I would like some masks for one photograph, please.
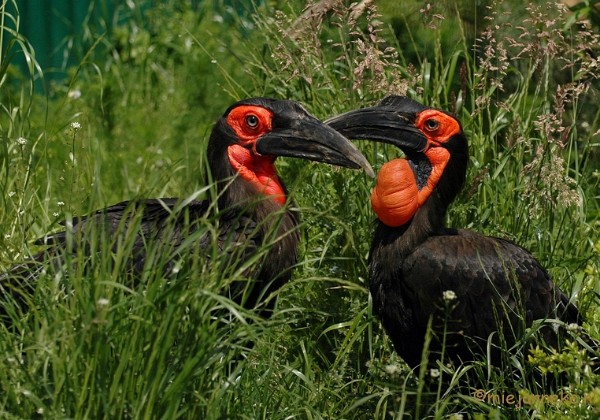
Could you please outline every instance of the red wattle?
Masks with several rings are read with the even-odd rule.
[[[274,163],[275,157],[269,156],[262,156],[254,154],[248,149],[242,146],[234,144],[228,147],[228,156],[230,164],[240,175],[245,180],[254,186],[259,193],[271,196],[278,203],[282,205],[286,202],[286,197],[275,168]]]

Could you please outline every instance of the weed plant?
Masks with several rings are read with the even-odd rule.
[[[599,138],[600,131],[598,27],[555,2],[503,1],[483,2],[474,21],[460,3],[437,2],[414,8],[418,18],[406,19],[389,1],[375,2],[270,2],[237,10],[219,2],[129,2],[116,8],[112,30],[96,34],[90,21],[79,44],[79,66],[69,69],[67,78],[36,93],[35,82],[45,80],[32,48],[18,32],[19,15],[0,8],[0,137],[0,267],[4,271],[39,251],[33,240],[59,228],[59,221],[134,197],[209,197],[212,185],[206,174],[206,143],[212,122],[235,100],[250,96],[271,96],[298,100],[320,118],[372,104],[389,94],[402,94],[458,114],[470,141],[471,159],[467,186],[449,212],[449,224],[515,240],[533,253],[587,316],[586,331],[598,339],[600,277]],[[413,372],[396,356],[378,322],[371,314],[365,269],[374,218],[368,201],[372,182],[362,174],[280,158],[277,167],[303,214],[301,256],[292,281],[278,292],[277,309],[268,321],[238,306],[219,292],[242,274],[224,269],[229,262],[215,252],[209,264],[189,248],[190,265],[166,279],[163,273],[169,246],[154,243],[154,259],[141,278],[132,279],[122,263],[132,243],[125,231],[117,246],[100,235],[91,241],[97,251],[89,258],[76,254],[67,279],[49,263],[36,280],[29,310],[24,315],[10,301],[4,308],[12,321],[0,327],[0,416],[7,418],[396,418],[519,418],[523,417],[596,418],[600,409],[600,383],[575,345],[557,354],[545,351],[506,353],[517,368],[565,372],[569,384],[555,389],[479,362],[453,368],[431,365]],[[362,141],[359,145],[376,169],[400,152],[391,147]],[[486,387],[482,390],[460,381],[473,372]],[[21,73],[11,63],[18,54],[30,65]],[[211,219],[201,225],[211,230]]]

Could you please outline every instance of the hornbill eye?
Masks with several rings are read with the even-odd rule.
[[[256,115],[252,114],[246,115],[245,122],[248,127],[249,128],[254,129],[258,127],[259,123],[259,119]]]
[[[440,125],[439,121],[436,120],[432,118],[428,119],[424,122],[424,124],[425,128],[429,131],[434,131],[438,129]]]

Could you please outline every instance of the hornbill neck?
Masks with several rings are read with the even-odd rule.
[[[220,219],[226,224],[233,220],[242,224],[241,231],[252,237],[252,241],[258,239],[269,249],[261,264],[257,264],[257,270],[254,280],[259,286],[253,286],[245,297],[244,306],[258,309],[261,315],[268,316],[275,303],[275,299],[266,299],[291,278],[291,269],[297,260],[297,252],[300,239],[299,225],[300,213],[292,203],[287,203],[287,189],[277,174],[274,164],[275,156],[253,156],[250,170],[255,171],[251,181],[240,173],[240,167],[233,168],[230,155],[219,146],[223,143],[218,134],[213,133],[208,148],[209,169],[217,187],[217,208],[213,210],[220,214]],[[260,183],[256,183],[256,178],[260,179]]]
[[[417,246],[429,238],[444,231],[447,210],[462,188],[466,179],[468,156],[468,151],[459,152],[454,150],[444,167],[443,172],[427,196],[408,221],[399,226],[388,226],[379,219],[374,242],[384,245],[388,243],[395,243],[396,251],[401,255],[406,255]],[[410,163],[415,173],[415,180],[420,178],[419,170],[424,166]],[[416,160],[429,159],[426,154],[420,155]],[[436,164],[428,160],[434,169]]]
[[[271,158],[269,157],[264,157],[265,163],[270,170],[269,176],[265,175],[266,182],[272,187],[273,196],[265,191],[259,191],[258,187],[249,182],[240,175],[231,165],[226,156],[220,156],[217,160],[212,160],[210,166],[212,175],[217,184],[218,204],[219,210],[225,210],[233,207],[248,208],[267,207],[273,210],[281,208],[287,196],[287,189],[277,174]]]

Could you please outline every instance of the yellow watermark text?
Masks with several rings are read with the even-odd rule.
[[[500,405],[513,406],[517,408],[528,406],[533,406],[541,404],[546,405],[576,405],[589,402],[586,397],[564,392],[562,391],[556,394],[541,394],[519,393],[499,393],[489,392],[483,389],[477,389],[471,394],[473,398],[485,403],[492,405]]]

